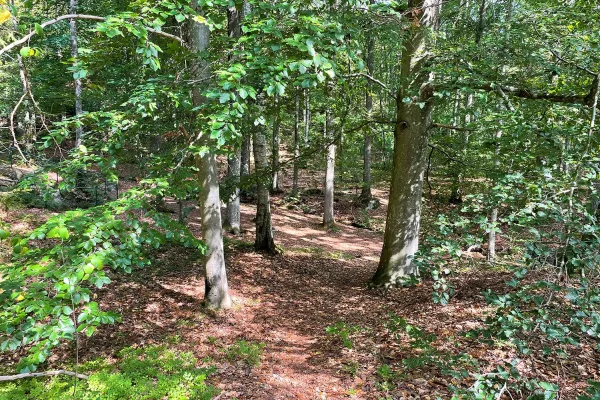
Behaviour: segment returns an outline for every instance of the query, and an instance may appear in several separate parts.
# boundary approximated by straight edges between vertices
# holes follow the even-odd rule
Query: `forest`
[[[600,2],[593,0],[65,0],[0,0],[0,400],[119,399],[363,399],[600,400]]]

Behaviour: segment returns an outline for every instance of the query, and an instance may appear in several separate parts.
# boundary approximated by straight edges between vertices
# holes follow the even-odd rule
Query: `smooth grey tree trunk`
[[[251,142],[251,135],[245,132],[242,139],[241,157],[241,176],[246,176],[250,175],[250,164]]]
[[[300,162],[300,149],[299,126],[300,101],[300,97],[298,93],[296,93],[295,102],[295,110],[294,133],[294,139],[293,144],[294,154],[293,173],[292,192],[292,196],[298,196],[298,185]]]
[[[334,188],[335,166],[336,147],[332,132],[332,125],[333,119],[331,112],[327,111],[325,119],[325,140],[329,142],[327,149],[327,155],[325,176],[324,185],[324,202],[323,225],[327,227],[331,227],[335,224],[334,213]]]
[[[239,187],[241,167],[240,156],[240,151],[238,149],[228,157],[228,178],[234,187],[231,195],[227,202],[226,213],[226,220],[224,227],[231,233],[238,236],[241,232],[240,200],[240,191]]]
[[[270,253],[275,253],[276,251],[273,234],[271,218],[269,189],[265,182],[268,178],[269,166],[266,141],[263,126],[257,126],[254,130],[253,134],[254,144],[255,173],[258,177],[257,182],[257,200],[256,223],[256,231],[254,247],[256,251],[266,251]]]
[[[271,191],[274,193],[280,193],[281,191],[279,175],[279,151],[280,141],[279,137],[280,127],[280,109],[278,96],[275,96],[275,116],[273,122],[272,152],[272,180]]]
[[[428,31],[437,28],[442,0],[409,0],[409,8],[422,10],[418,26],[411,29],[410,36],[406,39],[405,48],[400,63],[400,87],[397,94],[396,106],[397,112],[391,184],[383,246],[378,268],[372,279],[372,285],[386,287],[397,285],[402,278],[410,274],[418,273],[413,258],[418,249],[423,181],[426,164],[428,138],[427,134],[431,121],[433,89],[428,84],[431,78],[430,74],[422,69],[424,58],[429,55]],[[414,89],[419,89],[419,95],[412,98],[409,104],[402,100],[411,95]],[[417,103],[424,103],[423,108]]]
[[[364,136],[363,159],[363,182],[360,200],[364,205],[370,202],[372,198],[371,185],[371,164],[372,142],[372,138],[370,125],[367,125],[367,131]],[[375,41],[374,37],[371,37],[368,42],[367,55],[367,66],[369,75],[373,77],[374,69],[374,49]],[[366,117],[369,121],[371,118],[373,108],[372,87],[372,82],[368,79],[365,100]]]
[[[219,187],[219,173],[215,153],[211,150],[216,144],[208,136],[203,135],[202,142],[209,150],[196,156],[196,163],[198,170],[198,177],[201,188],[199,202],[202,230],[202,236],[206,249],[203,259],[205,274],[205,290],[204,305],[210,309],[227,309],[232,305],[228,287],[223,244]],[[210,31],[207,25],[191,20],[188,24],[190,49],[198,55],[208,47]],[[192,75],[199,80],[205,79],[207,72],[203,61],[197,57],[191,57],[190,67]],[[192,93],[194,106],[199,106],[205,101],[198,87],[194,87]],[[196,0],[192,0],[192,6],[195,10],[200,11]]]
[[[240,150],[236,149],[228,158],[228,178],[233,187],[233,191],[227,203],[226,210],[226,214],[224,227],[235,235],[239,235],[241,231],[240,200],[240,191],[239,187],[240,183],[241,167],[240,157],[241,158]],[[235,7],[237,6],[230,6],[227,11],[228,27],[228,33],[231,38],[238,38],[242,36],[241,24],[242,12]]]
[[[70,27],[70,33],[71,55],[75,64],[77,63],[78,53],[77,30],[75,18],[69,21]],[[80,77],[75,80],[75,116],[77,117],[83,113],[82,101],[81,97],[82,93],[82,83]],[[76,128],[75,144],[75,148],[77,148],[81,145],[83,133],[83,127],[78,124]],[[70,14],[77,14],[77,0],[70,0],[69,10]]]

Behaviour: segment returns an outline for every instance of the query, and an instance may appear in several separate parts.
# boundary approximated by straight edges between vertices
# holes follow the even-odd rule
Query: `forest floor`
[[[432,303],[432,283],[426,282],[414,287],[395,289],[387,293],[369,289],[366,284],[375,271],[382,245],[382,229],[388,193],[380,189],[373,192],[382,205],[368,215],[374,231],[351,225],[362,215],[353,205],[354,190],[338,193],[336,205],[336,230],[326,230],[321,225],[321,196],[317,193],[303,197],[301,203],[291,204],[282,194],[271,199],[276,241],[283,253],[274,256],[253,252],[253,242],[255,205],[242,204],[244,234],[236,237],[227,235],[226,252],[229,283],[234,305],[232,310],[214,316],[201,310],[204,286],[199,260],[178,248],[170,248],[156,255],[157,261],[152,267],[127,276],[112,274],[113,283],[98,292],[98,302],[105,308],[121,313],[123,322],[101,328],[97,334],[80,342],[80,360],[114,359],[123,347],[165,343],[179,350],[191,351],[204,364],[218,367],[208,381],[221,390],[220,399],[380,399],[427,399],[450,398],[449,387],[454,381],[430,361],[443,359],[443,354],[453,355],[464,353],[481,360],[485,372],[517,356],[510,346],[485,347],[460,335],[467,330],[481,326],[489,311],[482,295],[485,289],[504,291],[509,272],[487,268],[476,260],[465,260],[465,272],[453,277],[457,291],[447,306]],[[523,361],[517,367],[524,372],[561,382],[562,398],[574,398],[588,379],[599,379],[596,356],[591,348],[584,346],[570,353],[571,357],[557,365],[549,360]],[[429,349],[411,348],[407,335],[395,338],[384,328],[391,312],[437,336]],[[50,364],[60,364],[74,355],[70,347],[51,359]],[[188,220],[191,228],[199,233],[198,211],[193,211]],[[402,367],[402,359],[426,360],[412,369]],[[23,214],[10,215],[15,223],[24,223]]]

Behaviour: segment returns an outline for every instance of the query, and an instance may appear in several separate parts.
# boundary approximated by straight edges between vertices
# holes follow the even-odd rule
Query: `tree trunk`
[[[293,178],[292,187],[292,196],[298,196],[298,186],[299,172],[300,162],[299,155],[300,157],[299,142],[299,129],[300,97],[298,93],[296,93],[295,102],[295,111],[294,134],[294,140],[293,144],[294,150]]]
[[[69,22],[70,26],[70,34],[71,54],[74,64],[77,64],[78,50],[77,35],[76,20],[72,18]],[[82,83],[80,77],[75,80],[75,116],[82,115],[83,111],[81,96],[82,92]],[[83,133],[83,127],[78,124],[76,128],[75,146],[73,147],[78,148],[81,144]],[[69,10],[70,14],[77,14],[77,0],[70,0],[70,5]]]
[[[423,177],[426,166],[427,132],[431,122],[432,104],[431,99],[433,90],[428,83],[430,77],[428,72],[422,69],[423,57],[427,57],[429,44],[427,34],[430,29],[437,28],[442,0],[409,0],[409,9],[419,9],[420,21],[414,20],[410,35],[406,42],[400,65],[400,79],[401,85],[398,91],[396,103],[397,112],[391,185],[382,253],[377,271],[372,279],[372,283],[376,286],[388,287],[397,284],[404,276],[418,272],[413,262],[414,254],[418,251]],[[412,98],[409,104],[402,100],[418,89],[420,94]]]
[[[228,161],[228,178],[234,186],[233,191],[228,201],[226,209],[227,212],[226,217],[226,222],[224,225],[229,232],[235,235],[239,235],[241,232],[240,199],[240,191],[239,187],[241,167],[240,156],[240,151],[238,150],[229,156]]]
[[[280,125],[280,117],[279,100],[277,96],[275,98],[275,112],[276,114],[273,121],[273,127],[272,150],[272,180],[271,191],[274,193],[279,193],[281,192],[279,176],[279,151],[280,141],[279,137]]]
[[[231,299],[229,295],[223,245],[218,174],[218,168],[215,154],[212,148],[216,145],[208,136],[203,136],[202,142],[209,150],[196,156],[196,161],[198,172],[198,177],[201,187],[199,201],[202,229],[202,235],[206,250],[203,260],[205,272],[205,292],[204,305],[210,309],[225,309],[231,307]],[[191,51],[198,53],[203,52],[208,46],[210,32],[207,25],[192,20],[189,24],[189,40]],[[190,66],[192,74],[199,80],[205,79],[207,73],[202,61],[192,56]],[[194,87],[192,93],[194,106],[199,106],[205,101],[198,87]],[[199,11],[197,0],[193,0],[192,7]]]
[[[364,137],[363,160],[363,182],[360,200],[364,205],[370,202],[372,198],[371,185],[371,162],[372,140],[370,125],[367,125],[367,131]],[[374,46],[375,42],[374,37],[371,37],[368,42],[367,57],[367,66],[369,75],[372,76],[374,72]],[[366,118],[370,120],[373,108],[372,87],[372,82],[368,79],[365,100]]]
[[[239,235],[241,231],[240,200],[240,191],[239,187],[241,171],[240,150],[236,150],[228,158],[228,178],[231,182],[233,186],[233,190],[231,195],[227,202],[225,224],[226,228],[234,235]],[[228,29],[229,37],[236,39],[242,36],[241,23],[242,13],[234,6],[230,6],[227,11]]]
[[[325,133],[325,139],[330,142],[327,148],[327,157],[325,178],[324,185],[324,202],[323,225],[327,227],[331,227],[335,224],[334,213],[334,175],[336,147],[332,132],[332,113],[328,111],[326,112]]]
[[[304,142],[307,143],[309,142],[310,126],[310,118],[311,120],[310,111],[310,93],[308,89],[304,89],[304,111],[303,115],[304,119]]]
[[[257,201],[256,224],[256,233],[254,247],[256,251],[266,251],[270,253],[275,253],[276,249],[274,241],[271,219],[269,191],[265,182],[269,171],[269,165],[267,155],[267,148],[266,141],[262,126],[257,126],[254,130],[253,138],[254,144],[255,173],[257,176]]]
[[[251,142],[251,136],[245,132],[243,135],[240,162],[241,160],[241,177],[250,175],[250,164]]]
[[[461,188],[462,180],[462,170],[463,166],[454,161],[452,167],[453,183],[451,188],[451,192],[449,200],[449,203],[454,204],[458,204],[462,203],[462,192]],[[456,89],[455,94],[454,106],[453,111],[453,125],[458,126],[459,115],[460,93],[459,89]],[[460,135],[464,135],[463,133],[459,132]]]

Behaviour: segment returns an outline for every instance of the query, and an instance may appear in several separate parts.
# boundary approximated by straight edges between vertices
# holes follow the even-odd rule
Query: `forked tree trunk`
[[[280,141],[279,137],[280,125],[280,117],[279,100],[277,96],[275,98],[275,112],[276,114],[273,121],[272,153],[272,180],[271,191],[274,193],[281,193],[279,174],[279,149]]]
[[[409,9],[419,10],[412,15],[420,15],[420,21],[413,21],[410,35],[407,39],[400,64],[401,71],[400,80],[401,84],[397,96],[396,106],[397,112],[391,185],[382,253],[377,271],[372,279],[372,283],[376,286],[388,287],[398,284],[401,279],[407,275],[417,273],[413,258],[418,249],[420,224],[423,177],[426,166],[427,132],[431,122],[432,104],[431,99],[433,90],[428,84],[430,77],[427,71],[422,70],[423,58],[429,55],[428,31],[437,27],[442,0],[409,0]],[[402,100],[411,95],[413,90],[419,90],[419,95],[412,98],[410,103],[406,103]]]
[[[300,99],[298,92],[295,98],[295,111],[294,134],[294,139],[293,143],[294,153],[293,174],[292,191],[292,196],[298,196],[298,185],[300,162],[300,147],[299,128]]]
[[[363,182],[360,200],[364,205],[371,201],[372,197],[371,186],[371,162],[372,142],[372,138],[370,125],[367,125],[367,131],[364,137],[363,160]],[[372,87],[372,82],[368,79],[365,100],[366,118],[370,120],[373,108]],[[367,57],[367,66],[370,77],[374,72],[374,47],[375,41],[373,37],[371,37],[368,42]]]
[[[275,253],[276,249],[274,241],[271,219],[269,190],[266,183],[269,166],[267,155],[267,148],[266,141],[262,126],[255,127],[253,136],[254,144],[255,173],[257,177],[257,201],[256,224],[256,233],[254,247],[256,251],[266,251],[270,253]]]
[[[72,18],[69,22],[70,26],[70,33],[71,55],[75,64],[77,63],[78,53],[77,33],[76,20]],[[82,82],[80,78],[76,78],[75,81],[75,115],[78,116],[83,113],[82,101],[81,97],[82,91]],[[78,148],[81,144],[83,133],[83,127],[78,124],[76,128],[75,148]],[[77,14],[77,0],[70,0],[69,10],[70,14]]]
[[[334,191],[335,163],[336,147],[333,135],[332,134],[332,113],[328,111],[326,112],[325,133],[325,140],[330,142],[327,148],[327,154],[326,169],[324,185],[324,204],[323,225],[327,227],[331,227],[335,224],[334,213]]]
[[[231,307],[231,299],[229,294],[225,263],[221,222],[221,215],[219,189],[218,170],[215,153],[211,149],[216,145],[208,136],[204,135],[202,142],[209,150],[198,155],[196,161],[201,189],[199,201],[202,229],[202,236],[206,249],[203,260],[205,272],[205,292],[204,305],[210,309],[225,309]],[[188,25],[190,49],[196,53],[202,53],[208,46],[210,32],[207,25],[191,20]],[[192,56],[190,66],[192,75],[200,81],[206,78],[205,66],[202,61]],[[194,106],[199,106],[205,101],[198,87],[194,87],[192,94]],[[192,7],[199,11],[197,0],[192,0]]]

